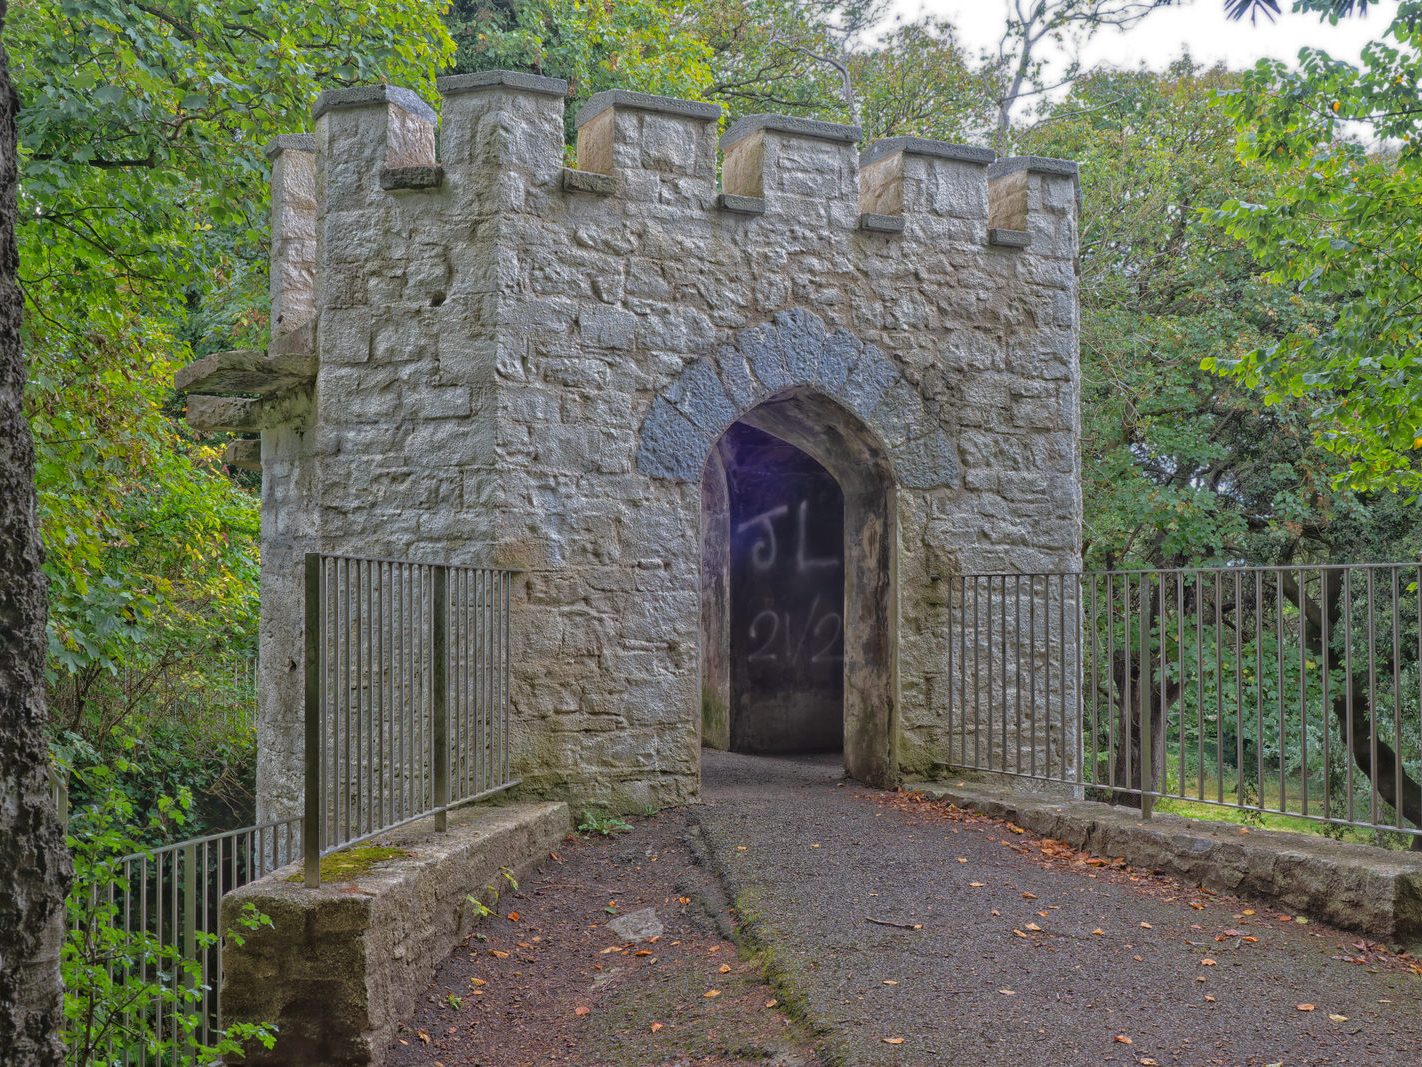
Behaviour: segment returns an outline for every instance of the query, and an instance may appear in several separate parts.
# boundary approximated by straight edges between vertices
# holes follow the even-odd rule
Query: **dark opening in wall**
[[[844,495],[834,477],[809,455],[787,442],[739,422],[726,432],[720,447],[725,473],[729,524],[729,601],[730,749],[758,753],[841,751],[844,738]]]

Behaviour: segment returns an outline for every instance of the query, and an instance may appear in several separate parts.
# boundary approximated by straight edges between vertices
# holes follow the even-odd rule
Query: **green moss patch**
[[[323,883],[352,881],[381,863],[411,855],[407,850],[391,847],[367,846],[341,850],[323,857],[320,863],[320,878]],[[286,878],[291,882],[304,881],[304,873],[299,872]]]

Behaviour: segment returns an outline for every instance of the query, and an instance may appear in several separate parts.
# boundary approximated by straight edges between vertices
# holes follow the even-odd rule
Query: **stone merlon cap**
[[[283,151],[315,152],[316,148],[315,137],[311,134],[282,134],[275,137],[268,143],[265,149],[265,155],[270,160],[274,160]]]
[[[437,89],[444,97],[501,88],[509,88],[549,96],[566,97],[568,82],[564,79],[547,77],[523,72],[503,70],[488,70],[478,72],[448,76],[437,79]]]
[[[386,85],[360,86],[321,92],[312,110],[313,122],[330,110],[368,106],[381,103],[394,104],[432,124],[437,122],[436,112],[412,90]]]
[[[867,165],[899,152],[986,165],[994,162],[997,153],[989,149],[909,136],[898,136],[877,141],[861,154],[860,165]]]
[[[1075,161],[1031,155],[1005,158],[992,164],[989,169],[989,177],[995,177],[1025,170],[1041,173],[1071,177],[1075,179],[1079,177],[1079,167]]]
[[[720,119],[721,109],[719,105],[624,90],[610,90],[594,94],[580,109],[575,120],[575,127],[581,127],[608,109],[616,107],[637,109],[713,121]]]
[[[720,144],[724,149],[754,132],[765,130],[791,134],[797,136],[847,144],[857,143],[862,138],[862,130],[858,127],[778,114],[755,114],[742,117],[732,124],[721,137]]]

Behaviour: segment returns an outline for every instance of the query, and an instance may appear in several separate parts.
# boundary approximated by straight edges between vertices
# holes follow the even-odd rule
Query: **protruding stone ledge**
[[[424,165],[420,166],[405,166],[383,167],[380,172],[380,183],[382,188],[389,191],[431,189],[441,187],[444,179],[444,168],[438,165]]]
[[[261,442],[259,438],[244,438],[229,442],[225,448],[223,462],[228,466],[239,470],[261,471]]]
[[[985,165],[992,164],[996,159],[996,153],[989,149],[909,136],[898,136],[877,141],[861,154],[860,162],[864,167],[897,153],[924,156]]]
[[[605,196],[615,195],[617,191],[617,178],[613,175],[569,168],[564,168],[562,172],[562,188],[569,192],[579,192]]]
[[[186,420],[194,429],[204,432],[252,433],[261,430],[259,418],[260,401],[256,398],[201,395],[189,395],[186,406]]]
[[[316,144],[314,135],[305,133],[299,134],[282,134],[275,137],[268,143],[264,151],[267,160],[273,160],[283,152],[292,151],[312,153],[316,152]]]
[[[540,866],[570,828],[569,808],[563,803],[523,802],[494,807],[478,806],[450,812],[446,834],[433,834],[430,819],[378,838],[365,847],[383,850],[358,873],[306,890],[294,864],[228,894],[222,902],[223,929],[239,929],[243,908],[250,903],[272,920],[272,926],[244,932],[243,944],[224,943],[222,995],[225,1019],[229,1022],[271,1022],[279,1027],[275,1049],[250,1048],[241,1063],[261,1067],[384,1063],[397,1027],[408,1018],[441,962],[477,927],[479,909],[468,900],[473,895],[488,905],[507,882],[501,870],[521,879]]]
[[[565,79],[540,76],[523,72],[503,70],[490,70],[449,76],[438,78],[435,86],[443,97],[501,89],[510,89],[561,98],[566,97],[568,84]]]
[[[858,227],[861,231],[884,234],[901,234],[905,227],[905,218],[900,215],[893,215],[870,212],[864,212],[859,215]]]
[[[769,131],[799,137],[843,144],[855,144],[862,138],[862,130],[856,126],[843,125],[805,118],[768,113],[744,116],[731,125],[721,137],[720,142],[723,150],[752,134],[763,131]]]
[[[174,388],[180,392],[195,392],[233,396],[265,396],[314,381],[316,370],[316,358],[307,352],[274,354],[257,350],[233,350],[209,355],[179,370],[174,377]]]
[[[608,90],[594,95],[583,105],[575,119],[575,127],[581,128],[609,109],[615,108],[640,110],[710,121],[720,120],[721,110],[720,105],[625,90]]]
[[[720,209],[735,214],[754,216],[762,215],[765,211],[765,201],[763,197],[721,193],[717,199],[717,205]]]
[[[988,235],[989,244],[993,246],[1016,249],[1023,249],[1029,247],[1031,240],[1030,232],[999,227],[989,228]]]
[[[1007,819],[1034,832],[1107,856],[1123,858],[1130,865],[1158,870],[1216,889],[1272,900],[1325,921],[1377,937],[1407,943],[1422,941],[1422,856],[1333,841],[1320,836],[1280,831],[1250,830],[1243,834],[1238,826],[1159,814],[1145,822],[1136,811],[1091,801],[1064,800],[1018,790],[995,782],[956,780],[952,783],[910,783],[904,787],[997,818]]]
[[[388,85],[372,86],[360,86],[324,91],[319,95],[312,111],[313,122],[329,111],[341,109],[367,107],[379,104],[393,104],[432,124],[437,122],[436,112],[412,90]]]

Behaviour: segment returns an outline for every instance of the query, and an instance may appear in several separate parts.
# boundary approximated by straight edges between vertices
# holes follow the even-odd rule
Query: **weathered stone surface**
[[[952,784],[915,782],[906,787],[997,818],[1008,819],[1032,831],[1136,866],[1162,871],[1208,887],[1263,898],[1336,925],[1390,941],[1416,945],[1422,938],[1422,855],[1334,841],[1320,836],[1253,829],[1243,834],[1239,826],[1159,814],[1143,821],[1138,811],[1082,800],[1055,799],[988,782],[955,780]]]
[[[1013,248],[1025,248],[1029,246],[1031,241],[1031,235],[1027,231],[998,228],[989,228],[989,243],[995,246]]]
[[[846,739],[874,755],[857,765],[880,781],[946,761],[956,738],[945,722],[952,686],[941,679],[953,604],[928,576],[1021,567],[1072,569],[1079,550],[1074,176],[1036,164],[988,177],[984,149],[890,141],[863,189],[857,129],[764,115],[728,130],[718,189],[714,107],[635,94],[603,95],[579,117],[578,170],[565,169],[563,85],[525,75],[488,72],[447,80],[438,149],[430,116],[393,89],[341,90],[320,104],[313,153],[292,147],[275,157],[309,162],[309,183],[292,185],[289,235],[273,245],[274,292],[307,293],[308,319],[283,323],[271,350],[309,338],[320,363],[314,388],[294,387],[280,424],[264,415],[260,816],[296,814],[301,791],[300,553],[307,550],[519,566],[513,589],[512,760],[529,788],[623,811],[696,797],[701,703],[702,475],[719,435],[736,419],[804,443],[845,488],[846,531],[855,531],[860,623],[880,646],[846,648],[846,699],[863,710]],[[414,195],[381,188],[382,168],[439,166],[445,178],[437,191]],[[1031,245],[1008,253],[989,246],[988,225],[1027,233]],[[889,236],[859,230],[861,214],[892,215],[903,229]]]
[[[478,925],[478,911],[467,899],[473,894],[488,906],[507,885],[504,869],[520,880],[541,865],[571,826],[568,808],[562,803],[516,803],[500,806],[476,806],[450,812],[447,833],[433,834],[432,819],[414,823],[362,847],[400,848],[405,855],[381,861],[348,880],[329,882],[314,890],[305,888],[296,863],[228,894],[221,903],[223,928],[240,929],[242,910],[250,904],[272,920],[272,926],[244,932],[244,944],[227,941],[223,947],[223,1009],[226,1022],[275,1023],[280,1028],[275,1049],[250,1048],[240,1064],[351,1067],[383,1064],[397,1027],[411,1015],[416,997],[428,985],[441,961]]]
[[[220,395],[247,396],[264,396],[314,382],[316,370],[316,359],[309,352],[289,353],[249,350],[233,350],[213,354],[196,361],[179,371],[174,378],[174,388],[180,392],[199,392]]]
[[[902,215],[896,215],[866,212],[859,216],[859,228],[867,232],[891,234],[903,233],[905,221]]]

